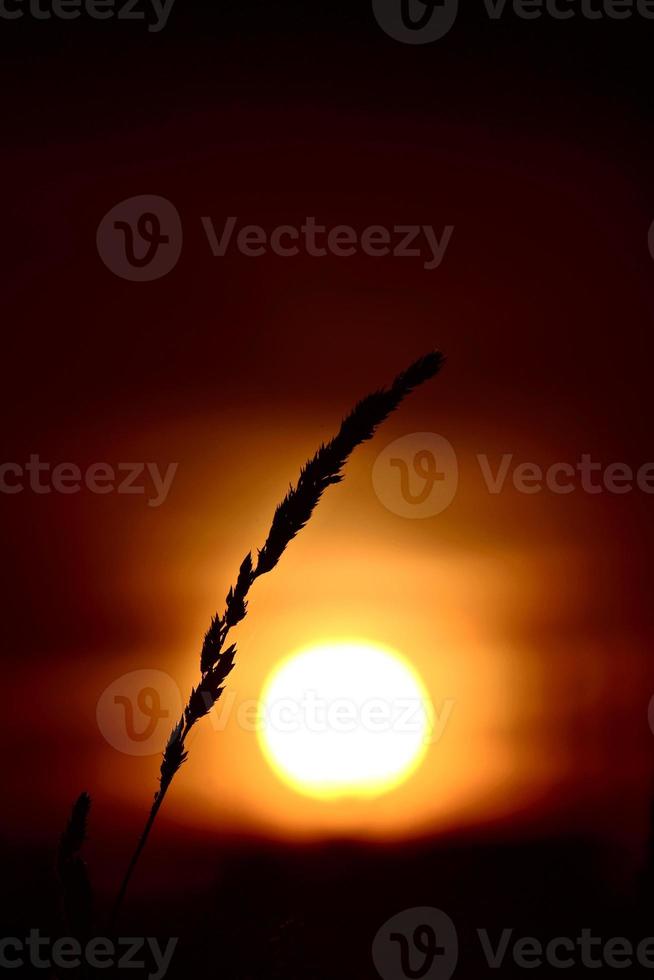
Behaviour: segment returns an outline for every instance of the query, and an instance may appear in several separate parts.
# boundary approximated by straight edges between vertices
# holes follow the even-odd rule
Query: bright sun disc
[[[386,792],[403,782],[419,765],[425,753],[431,730],[431,716],[428,696],[418,676],[409,663],[393,650],[366,642],[328,642],[296,652],[276,666],[264,685],[259,738],[262,749],[274,771],[298,792],[317,797],[370,796]]]

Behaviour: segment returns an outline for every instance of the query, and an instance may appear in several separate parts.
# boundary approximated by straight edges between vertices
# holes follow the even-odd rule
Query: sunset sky
[[[189,741],[190,756],[169,793],[136,892],[147,895],[167,842],[253,838],[285,846],[347,839],[401,844],[453,835],[582,836],[616,842],[635,867],[646,838],[654,743],[647,716],[654,685],[651,603],[652,493],[588,493],[575,475],[572,493],[519,492],[512,480],[516,465],[593,462],[638,468],[653,460],[650,395],[653,260],[646,241],[654,212],[636,80],[587,81],[571,36],[558,76],[553,74],[544,40],[533,63],[506,28],[491,53],[474,32],[472,60],[462,68],[463,47],[411,51],[375,33],[359,55],[364,15],[354,14],[347,39],[301,21],[315,38],[315,53],[264,19],[246,60],[235,43],[241,15],[233,11],[223,37],[198,36],[182,14],[178,33],[147,38],[147,60],[131,35],[119,65],[106,37],[94,44],[57,26],[7,110],[3,146],[6,179],[3,314],[3,460],[23,466],[33,453],[53,466],[144,461],[177,466],[166,500],[152,508],[144,495],[0,493],[6,692],[2,718],[12,741],[3,778],[12,803],[0,812],[4,847],[47,848],[57,838],[76,793],[87,788],[94,800],[90,853],[104,890],[113,888],[150,805],[169,721],[150,755],[116,749],[98,724],[98,702],[109,686],[134,670],[168,674],[166,711],[196,683],[201,636],[232,585],[245,552],[263,545],[275,506],[319,443],[329,438],[357,399],[436,346],[448,356],[443,373],[413,394],[348,463],[344,483],[328,490],[316,513],[273,571],[253,585],[247,619],[234,631],[239,653],[218,711],[198,725]],[[238,722],[238,707],[258,698],[273,667],[298,648],[354,639],[393,648],[414,667],[437,711],[449,704],[447,723],[409,779],[379,797],[324,800],[297,793],[271,769],[254,732]],[[212,256],[201,219],[210,216],[219,227],[232,215],[242,224],[299,226],[309,215],[328,226],[454,226],[441,266],[426,271],[417,257]],[[178,210],[184,231],[180,261],[170,274],[153,282],[130,282],[113,275],[98,255],[95,233],[103,216],[127,197],[160,194]],[[417,433],[437,433],[452,445],[459,471],[452,504],[434,516],[413,520],[388,510],[373,484],[374,463],[390,442]],[[502,491],[489,492],[484,465],[494,473],[512,453]],[[74,92],[80,77],[95,77],[94,58],[103,83]],[[25,70],[27,41],[21,34],[16,57]],[[520,83],[501,62],[509,49]]]

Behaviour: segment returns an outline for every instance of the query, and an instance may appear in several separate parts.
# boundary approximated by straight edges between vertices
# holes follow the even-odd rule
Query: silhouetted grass
[[[362,399],[344,419],[336,436],[329,442],[321,445],[315,454],[302,468],[298,480],[275,510],[268,536],[254,563],[250,551],[241,564],[235,585],[228,592],[224,613],[214,615],[204,638],[200,656],[200,682],[192,691],[186,706],[166,745],[160,769],[159,784],[146,824],[129,864],[114,906],[113,919],[117,916],[132,874],[166,793],[175,775],[187,758],[185,740],[196,722],[210,711],[222,692],[224,683],[234,664],[236,644],[225,645],[230,631],[246,616],[249,591],[256,579],[274,568],[288,545],[309,520],[324,491],[343,479],[342,469],[354,449],[373,436],[377,428],[411,391],[438,373],[445,361],[441,352],[432,352],[418,360],[396,378],[389,388],[376,391]]]
[[[89,935],[92,922],[92,891],[86,865],[81,855],[81,850],[87,835],[87,824],[91,803],[89,793],[83,792],[74,803],[67,826],[60,839],[57,855],[57,872],[62,893],[63,910],[66,923],[71,935],[81,940]]]

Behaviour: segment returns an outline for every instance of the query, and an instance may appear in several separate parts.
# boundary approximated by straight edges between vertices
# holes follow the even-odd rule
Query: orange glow
[[[341,836],[387,840],[411,838],[505,820],[555,799],[555,788],[565,782],[570,762],[557,740],[570,712],[570,688],[564,675],[555,690],[548,682],[550,657],[558,655],[558,638],[541,633],[544,613],[563,622],[583,599],[583,564],[551,530],[551,514],[545,503],[470,493],[465,479],[456,503],[442,515],[426,521],[408,521],[389,513],[375,496],[370,473],[380,446],[365,446],[348,467],[345,483],[327,493],[308,527],[293,542],[274,571],[258,580],[251,594],[248,615],[235,633],[239,653],[218,706],[190,734],[188,759],[167,798],[162,818],[190,828],[306,840]],[[274,505],[312,446],[320,426],[313,422],[309,429],[272,445],[254,428],[237,429],[221,447],[226,459],[239,459],[238,473],[217,473],[199,449],[211,441],[206,428],[196,423],[168,434],[171,453],[186,451],[194,462],[182,497],[155,538],[148,538],[148,576],[138,572],[142,541],[135,535],[124,566],[135,569],[134,578],[123,578],[119,585],[143,617],[143,645],[108,652],[89,675],[85,690],[77,684],[80,732],[95,732],[93,785],[116,803],[140,815],[155,788],[160,757],[120,754],[104,740],[95,723],[95,706],[101,694],[121,673],[146,668],[168,672],[184,700],[197,679],[199,646],[211,613],[219,608],[246,549],[263,541]],[[256,710],[267,678],[290,651],[302,649],[322,638],[365,638],[370,644],[399,651],[422,681],[435,716],[436,732],[410,776],[382,794],[324,798],[301,794],[277,776],[262,753],[256,729]],[[524,550],[504,548],[501,538],[480,544],[473,539],[476,519],[500,523],[517,506],[532,508],[531,538]],[[169,626],[164,634],[158,626],[164,607]],[[576,663],[590,663],[580,646]],[[252,454],[239,457],[242,445],[253,446]],[[389,425],[387,440],[398,435]]]
[[[298,792],[322,799],[346,797],[375,796],[390,791],[409,777],[422,760],[434,729],[428,694],[411,665],[395,651],[362,641],[336,641],[332,640],[295,652],[278,664],[266,681],[261,698],[261,716],[257,731],[264,756],[278,776]]]
[[[470,588],[474,581],[474,573],[409,553],[400,562],[394,552],[350,545],[333,539],[317,549],[322,558],[309,575],[301,553],[297,565],[288,561],[277,576],[261,583],[261,621],[252,614],[242,631],[242,649],[252,653],[242,657],[224,702],[193,740],[194,771],[185,773],[187,792],[192,792],[197,819],[224,819],[231,809],[231,823],[292,836],[351,835],[369,837],[403,837],[435,827],[443,828],[473,816],[493,785],[503,784],[511,769],[512,749],[504,736],[510,708],[507,662],[489,642],[481,643],[469,624],[443,616],[438,630],[433,629],[433,593],[451,593],[459,574]],[[246,723],[248,704],[257,700],[266,678],[290,648],[305,646],[311,637],[329,632],[338,636],[365,635],[373,643],[401,649],[422,679],[437,716],[448,720],[439,737],[426,746],[423,762],[408,779],[381,796],[320,799],[300,795],[275,775],[259,750],[257,735]]]

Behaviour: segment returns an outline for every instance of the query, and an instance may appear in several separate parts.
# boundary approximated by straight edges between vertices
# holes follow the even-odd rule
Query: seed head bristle
[[[256,567],[249,552],[241,564],[236,583],[228,592],[224,614],[213,616],[203,641],[200,658],[200,684],[192,690],[182,717],[171,733],[164,751],[160,769],[159,786],[147,821],[122,883],[114,908],[115,920],[130,879],[166,792],[176,773],[187,759],[185,739],[193,725],[209,711],[221,695],[225,679],[233,668],[237,646],[233,645],[222,651],[230,630],[246,617],[248,592],[257,578],[273,569],[288,545],[309,520],[324,491],[343,479],[342,469],[355,448],[373,436],[377,428],[413,389],[435,375],[444,363],[443,354],[435,351],[419,359],[397,376],[389,388],[376,391],[361,400],[343,420],[336,436],[331,441],[321,444],[315,455],[302,466],[296,486],[291,485],[285,497],[275,510],[267,539],[257,555]]]

